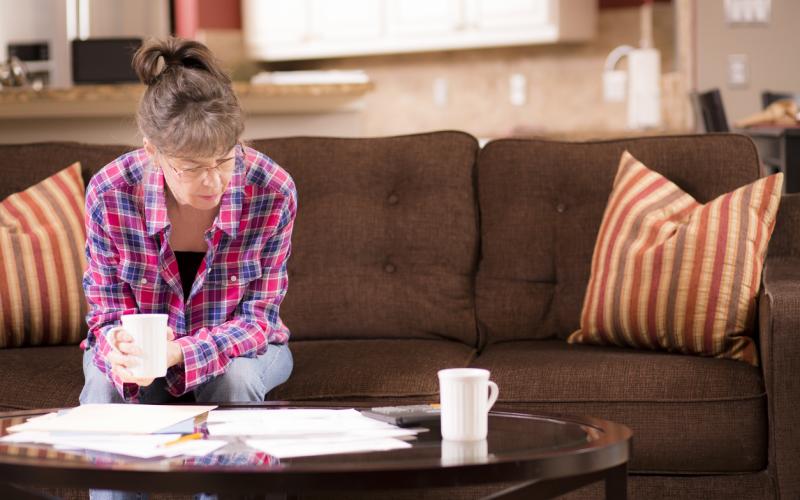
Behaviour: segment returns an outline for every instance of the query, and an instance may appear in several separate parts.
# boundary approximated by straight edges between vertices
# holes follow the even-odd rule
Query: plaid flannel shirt
[[[121,382],[112,372],[106,356],[113,349],[106,337],[108,330],[120,324],[121,315],[137,313],[166,313],[184,356],[184,364],[170,367],[166,376],[167,389],[173,396],[179,396],[224,373],[231,359],[239,356],[254,357],[265,353],[268,345],[288,342],[289,332],[279,317],[279,307],[289,286],[286,266],[291,250],[291,237],[296,211],[296,191],[292,178],[270,158],[250,148],[239,146],[236,150],[235,169],[221,202],[219,214],[205,236],[209,248],[188,297],[185,301],[176,258],[168,243],[171,228],[167,215],[163,172],[153,165],[143,149],[127,153],[106,166],[92,178],[87,189],[85,222],[87,233],[86,252],[88,268],[83,277],[83,286],[90,310],[87,315],[88,335],[81,347],[93,350],[95,365],[106,374],[126,401],[138,402],[139,385]]]

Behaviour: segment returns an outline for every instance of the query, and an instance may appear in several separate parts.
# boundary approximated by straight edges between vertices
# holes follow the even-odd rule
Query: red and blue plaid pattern
[[[184,365],[170,367],[166,376],[167,390],[176,397],[188,392],[214,377],[223,374],[231,359],[239,356],[252,357],[266,353],[268,345],[288,342],[289,331],[279,318],[279,308],[288,287],[286,264],[291,252],[291,237],[296,211],[296,189],[290,175],[268,157],[250,148],[239,146],[236,151],[236,167],[221,201],[218,217],[205,235],[209,247],[189,296],[185,302],[176,258],[169,244],[170,225],[166,212],[164,175],[151,161],[144,148],[125,154],[103,168],[91,181],[87,189],[85,219],[87,232],[86,255],[89,266],[82,280],[89,307],[87,318],[89,333],[81,347],[93,349],[95,365],[111,379],[125,400],[137,402],[139,385],[123,383],[112,373],[105,356],[113,349],[105,337],[108,330],[120,324],[121,315],[137,313],[166,313],[184,354]]]

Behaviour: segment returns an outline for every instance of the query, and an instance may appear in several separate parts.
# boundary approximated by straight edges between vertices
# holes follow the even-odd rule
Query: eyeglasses
[[[235,153],[227,157],[217,160],[214,166],[203,165],[191,167],[179,168],[174,166],[172,160],[165,155],[159,154],[166,164],[175,174],[180,180],[191,181],[197,180],[203,177],[212,170],[216,170],[223,177],[231,174],[235,169],[236,164],[235,159]]]

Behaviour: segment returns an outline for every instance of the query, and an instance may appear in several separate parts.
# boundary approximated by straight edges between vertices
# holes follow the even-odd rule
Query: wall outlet
[[[745,54],[730,54],[728,57],[728,86],[738,88],[746,87],[749,82],[749,73],[747,55]]]
[[[434,79],[432,87],[434,104],[438,107],[446,107],[448,101],[449,85],[447,79],[443,77],[438,77]]]
[[[527,100],[527,78],[522,74],[518,73],[510,74],[509,81],[509,101],[514,106],[524,106]]]

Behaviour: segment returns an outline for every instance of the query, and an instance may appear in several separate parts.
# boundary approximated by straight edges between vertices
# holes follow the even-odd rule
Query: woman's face
[[[225,154],[217,157],[207,158],[182,158],[170,157],[162,154],[153,148],[154,154],[150,154],[163,171],[165,180],[173,196],[179,205],[187,205],[200,210],[209,210],[218,207],[235,168],[235,152],[237,148],[233,147]]]

